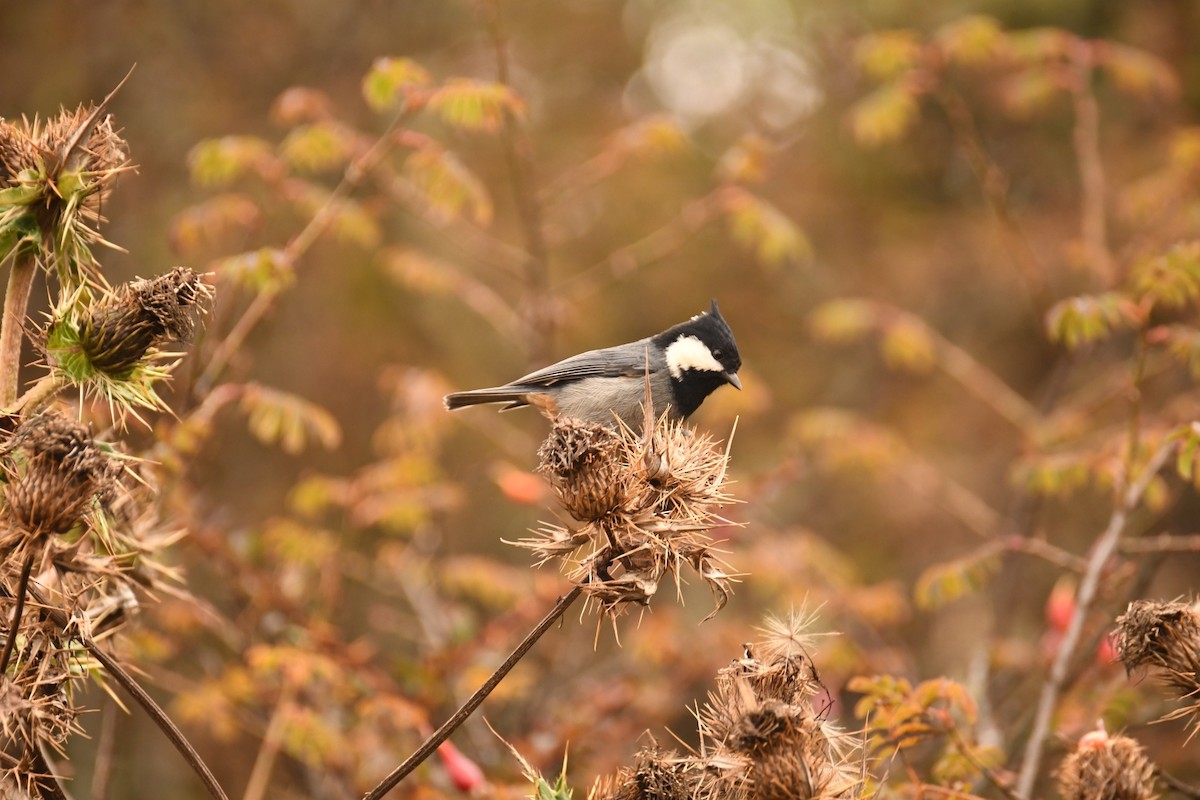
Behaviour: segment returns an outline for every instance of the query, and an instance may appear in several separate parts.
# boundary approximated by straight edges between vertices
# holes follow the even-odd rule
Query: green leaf
[[[1075,35],[1063,29],[1051,27],[1037,27],[1007,33],[1010,52],[1019,60],[1028,63],[1038,63],[1063,60],[1069,57],[1072,46],[1078,40]]]
[[[525,102],[509,87],[503,84],[465,79],[452,79],[433,91],[427,101],[428,108],[437,114],[445,123],[460,129],[472,132],[494,133],[500,130],[507,117],[522,119],[525,114]]]
[[[808,327],[815,337],[823,341],[835,344],[844,344],[859,340],[876,325],[876,316],[874,304],[866,300],[850,298],[832,300],[822,304],[809,314],[807,321]]]
[[[944,26],[937,31],[935,39],[949,61],[960,65],[973,67],[985,65],[1000,60],[1008,54],[1010,46],[1007,36],[997,20],[985,15],[970,15],[954,21]]]
[[[1140,300],[1149,302],[1151,307],[1160,305],[1173,308],[1180,308],[1193,302],[1200,294],[1200,241],[1178,243],[1167,253],[1145,260],[1136,266],[1133,273],[1133,286]]]
[[[1142,97],[1156,96],[1170,98],[1179,95],[1179,81],[1174,71],[1165,61],[1146,51],[1126,45],[1107,41],[1098,44],[1094,49],[1098,65],[1112,80],[1117,88],[1131,95]]]
[[[850,110],[850,123],[854,137],[862,146],[875,147],[896,141],[904,136],[916,121],[918,110],[916,92],[907,80],[898,79],[883,84],[855,104]]]
[[[293,394],[259,385],[253,384],[247,386],[241,398],[240,407],[247,416],[249,430],[263,444],[278,445],[286,454],[295,455],[304,450],[313,441],[329,450],[335,449],[341,442],[341,432],[336,420],[327,410]]]
[[[904,316],[886,325],[881,342],[882,353],[885,361],[890,367],[920,373],[928,372],[935,364],[936,352],[934,340],[926,326],[912,317]]]
[[[859,67],[869,76],[880,81],[889,80],[917,66],[922,54],[922,46],[916,33],[910,30],[891,30],[863,36],[855,43],[854,58]]]
[[[200,186],[211,187],[226,186],[250,173],[264,174],[277,166],[271,147],[265,140],[249,136],[228,136],[220,138],[203,140],[194,146],[188,154],[188,163],[193,182]]]
[[[1033,494],[1049,497],[1064,497],[1088,485],[1094,476],[1092,458],[1091,454],[1061,453],[1054,454],[1031,455],[1019,461],[1012,470],[1011,481],[1016,485]]]
[[[730,187],[724,196],[724,207],[732,236],[736,242],[750,250],[760,262],[773,266],[806,258],[811,255],[811,247],[805,235],[787,216],[765,200],[739,188]]]
[[[989,544],[961,558],[932,565],[923,571],[916,581],[914,592],[915,601],[920,608],[928,610],[940,608],[978,591],[986,586],[1001,567],[1002,547],[996,544]]]
[[[343,126],[328,122],[318,122],[311,124],[298,126],[290,131],[281,144],[281,153],[284,159],[298,171],[310,173],[324,172],[344,166],[353,153],[353,141]]]
[[[493,211],[491,200],[482,182],[462,164],[454,154],[435,145],[431,144],[413,152],[404,161],[403,172],[417,190],[425,197],[435,218],[443,222],[448,222],[465,216],[481,226],[491,222]]]
[[[1005,109],[1012,115],[1019,118],[1027,118],[1049,106],[1054,97],[1060,93],[1063,88],[1046,69],[1039,66],[1025,69],[1015,72],[1004,81],[1001,87],[1001,96]]]
[[[431,78],[427,70],[415,61],[407,58],[381,57],[375,60],[362,82],[362,93],[369,106],[376,111],[383,111],[397,107],[403,102],[407,102],[414,90],[421,89],[429,85]]]
[[[1142,321],[1143,315],[1131,298],[1124,293],[1115,291],[1094,295],[1084,295],[1068,298],[1058,302],[1047,312],[1046,323],[1049,336],[1054,341],[1064,342],[1071,349],[1108,338],[1115,329],[1134,327]]]
[[[214,266],[217,273],[234,284],[256,293],[280,291],[294,281],[294,266],[282,249],[265,247],[258,250],[227,257],[216,262]]]

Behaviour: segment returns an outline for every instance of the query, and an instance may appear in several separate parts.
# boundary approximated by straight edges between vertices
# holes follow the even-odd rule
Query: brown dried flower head
[[[596,521],[618,509],[625,499],[622,492],[625,483],[620,480],[621,465],[617,455],[621,439],[611,428],[599,424],[568,418],[560,418],[553,427],[548,437],[539,450],[539,470],[546,475],[562,506],[576,519],[582,522]]]
[[[38,154],[35,144],[26,130],[0,118],[0,188],[6,188],[13,185],[22,171],[36,168]]]
[[[1074,752],[1066,757],[1056,773],[1060,796],[1066,800],[1151,800],[1156,796],[1153,783],[1155,767],[1146,756],[1141,745],[1131,738],[1121,735],[1109,736],[1102,727],[1081,738]]]
[[[8,516],[22,538],[37,538],[47,534],[63,534],[76,526],[95,501],[107,502],[115,493],[120,466],[98,449],[86,427],[58,415],[47,414],[29,420],[18,428],[8,445],[10,450],[19,449],[22,457],[10,456],[8,465],[9,479],[5,492]]]
[[[683,756],[651,746],[640,751],[633,765],[597,782],[589,796],[590,800],[657,800],[664,798],[719,800],[849,800],[858,796],[864,779],[857,741],[828,725],[813,698],[824,691],[802,646],[810,636],[799,628],[812,622],[813,615],[794,615],[786,622],[770,621],[768,640],[746,646],[745,656],[720,671],[707,703],[698,713],[701,745],[697,754]]]
[[[93,367],[110,374],[117,375],[127,372],[139,364],[149,351],[166,341],[186,341],[194,333],[196,309],[204,310],[203,303],[211,297],[211,290],[192,270],[185,267],[176,267],[170,272],[152,279],[137,280],[119,286],[112,296],[98,303],[89,310],[80,327],[80,345]]]
[[[1196,604],[1139,600],[1130,603],[1126,613],[1117,618],[1113,640],[1115,651],[1129,673],[1144,666],[1157,669],[1166,682],[1179,692],[1180,698],[1192,700],[1190,704],[1167,715],[1165,719],[1192,716],[1192,735],[1200,728],[1200,658],[1200,609]]]
[[[731,524],[718,514],[723,506],[736,501],[724,491],[729,451],[717,448],[712,439],[666,417],[647,418],[645,431],[636,432],[623,425],[614,429],[566,418],[557,419],[547,441],[540,450],[540,471],[546,474],[565,510],[583,526],[544,525],[534,536],[515,543],[534,552],[539,564],[556,558],[562,561],[571,580],[584,588],[588,598],[613,613],[630,604],[647,605],[665,577],[679,586],[682,566],[690,564],[715,594],[718,611],[725,604],[734,580],[714,552],[710,530]]]

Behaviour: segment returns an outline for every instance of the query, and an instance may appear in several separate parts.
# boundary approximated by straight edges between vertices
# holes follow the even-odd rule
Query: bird
[[[658,334],[621,345],[579,353],[500,386],[450,393],[443,400],[448,411],[479,404],[505,403],[504,410],[533,405],[551,418],[568,417],[613,428],[618,420],[635,429],[644,417],[643,404],[648,380],[655,418],[665,413],[673,420],[688,419],[712,392],[726,384],[740,390],[741,357],[729,325],[721,315],[714,298],[709,309]]]

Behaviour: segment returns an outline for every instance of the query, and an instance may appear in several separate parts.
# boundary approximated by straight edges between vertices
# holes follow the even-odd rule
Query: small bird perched
[[[452,410],[475,404],[507,403],[503,410],[534,404],[550,417],[564,416],[611,426],[617,417],[631,427],[639,426],[643,417],[641,405],[645,396],[645,380],[649,381],[655,417],[667,412],[674,419],[685,419],[695,412],[710,393],[726,383],[742,389],[737,373],[742,362],[732,333],[713,299],[709,310],[654,336],[609,348],[587,351],[540,369],[506,385],[448,394],[444,400],[447,409]]]

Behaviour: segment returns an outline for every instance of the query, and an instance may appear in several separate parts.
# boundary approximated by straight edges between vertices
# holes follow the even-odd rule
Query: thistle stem
[[[581,585],[576,585],[565,595],[559,599],[557,603],[517,646],[509,656],[471,697],[444,723],[411,755],[397,767],[363,798],[363,800],[380,800],[404,778],[429,757],[474,711],[499,684],[540,638],[548,631],[579,597],[583,590]]]
[[[67,382],[61,378],[53,375],[46,375],[40,379],[21,396],[5,409],[6,413],[16,414],[23,411],[26,417],[30,416],[44,405],[66,386]]]
[[[32,254],[21,252],[13,261],[10,268],[3,308],[3,315],[0,321],[0,405],[7,408],[16,399],[20,364],[24,321],[36,270],[36,261]]]
[[[3,651],[0,655],[0,677],[6,672],[13,652],[19,626],[22,618],[27,590],[36,551],[31,550],[27,555],[21,571],[17,587],[14,595],[15,605],[11,622],[8,629]]]

